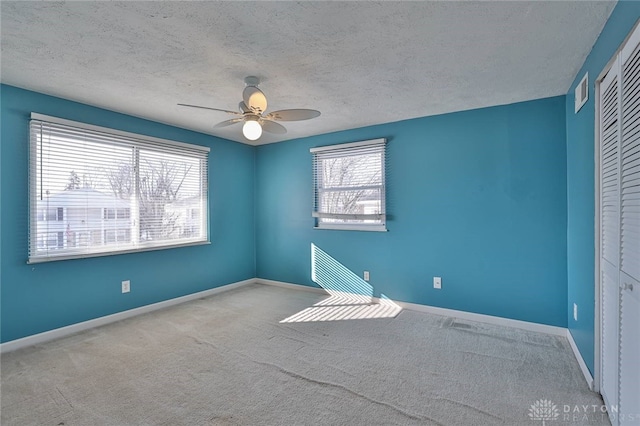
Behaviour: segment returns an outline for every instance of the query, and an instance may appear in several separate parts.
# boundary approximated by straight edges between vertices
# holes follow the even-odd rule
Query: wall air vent
[[[589,88],[588,85],[588,73],[585,73],[584,77],[581,80],[575,89],[575,113],[577,113],[586,102],[588,99]]]

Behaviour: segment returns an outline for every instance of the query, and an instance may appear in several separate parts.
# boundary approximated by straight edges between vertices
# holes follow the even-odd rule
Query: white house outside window
[[[33,113],[30,125],[30,203],[29,263],[208,243],[207,163],[209,148],[159,139],[78,123]]]
[[[322,229],[335,229],[381,231],[386,231],[385,188],[385,139],[374,140],[313,148],[310,150],[313,156],[314,198],[314,206],[312,215],[316,218],[316,227]]]

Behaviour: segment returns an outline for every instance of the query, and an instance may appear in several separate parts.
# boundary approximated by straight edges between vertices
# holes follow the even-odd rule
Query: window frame
[[[210,244],[209,195],[209,147],[148,136],[74,121],[32,112],[29,124],[29,164],[28,168],[29,182],[28,205],[29,215],[27,264],[65,260],[107,256]],[[85,250],[69,250],[65,248],[53,252],[47,251],[38,255],[39,234],[47,230],[38,230],[39,217],[37,180],[42,172],[37,170],[38,137],[33,135],[32,122],[38,122],[75,128],[89,132],[97,132],[104,136],[113,136],[113,146],[121,144],[123,138],[130,140],[133,151],[159,152],[164,148],[179,156],[184,152],[184,157],[200,161],[199,179],[200,183],[200,201],[202,208],[202,217],[200,222],[202,227],[202,235],[189,241],[183,239],[169,240],[156,240],[152,245],[139,241],[126,247],[115,248],[110,244],[90,246]],[[121,208],[113,208],[113,222],[120,220],[140,221],[135,206],[130,206],[128,218],[118,218],[118,212]],[[107,207],[96,207],[101,210],[100,216],[105,222],[107,213]],[[131,224],[130,234],[136,233],[139,225]],[[81,230],[86,234],[91,230]]]
[[[387,232],[386,221],[386,154],[387,140],[383,138],[317,147],[311,148],[313,176],[313,206],[312,215],[315,220],[314,229]],[[382,155],[380,166],[381,179],[379,184],[352,186],[345,187],[344,191],[355,190],[363,190],[380,189],[380,213],[363,213],[343,214],[317,211],[321,208],[320,201],[320,191],[319,184],[323,179],[319,176],[322,172],[319,162],[324,158],[330,158],[334,155],[338,157],[365,155],[368,149],[372,152],[377,149]],[[322,222],[323,218],[331,219],[360,220],[377,220],[377,223],[332,223]]]

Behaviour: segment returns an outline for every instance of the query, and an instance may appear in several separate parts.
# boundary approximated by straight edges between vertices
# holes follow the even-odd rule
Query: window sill
[[[186,247],[204,245],[210,245],[211,241],[198,241],[194,242],[162,246],[154,246],[142,247],[134,249],[104,252],[86,253],[62,254],[58,256],[48,257],[44,257],[28,259],[27,264],[32,264],[68,260],[101,257],[111,256],[124,254],[137,253]]]
[[[328,230],[351,231],[355,231],[376,232],[388,232],[387,228],[383,225],[375,226],[355,226],[333,225],[324,225],[320,226],[316,226],[312,229],[319,230]]]

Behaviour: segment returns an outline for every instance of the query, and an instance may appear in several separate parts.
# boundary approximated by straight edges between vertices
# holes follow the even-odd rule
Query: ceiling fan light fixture
[[[245,138],[249,140],[254,141],[260,138],[262,134],[262,128],[260,124],[257,120],[248,120],[244,123],[242,131]]]
[[[265,94],[257,87],[261,80],[254,76],[249,76],[245,78],[246,86],[242,94],[243,100],[239,102],[238,106],[239,112],[229,110],[189,104],[177,104],[182,106],[224,112],[235,117],[218,123],[213,127],[214,129],[223,128],[234,124],[243,122],[242,132],[245,139],[251,141],[257,141],[262,135],[263,131],[268,133],[280,135],[288,133],[286,128],[277,121],[298,121],[311,119],[320,116],[320,111],[309,109],[284,109],[266,113],[267,105],[267,100]]]

